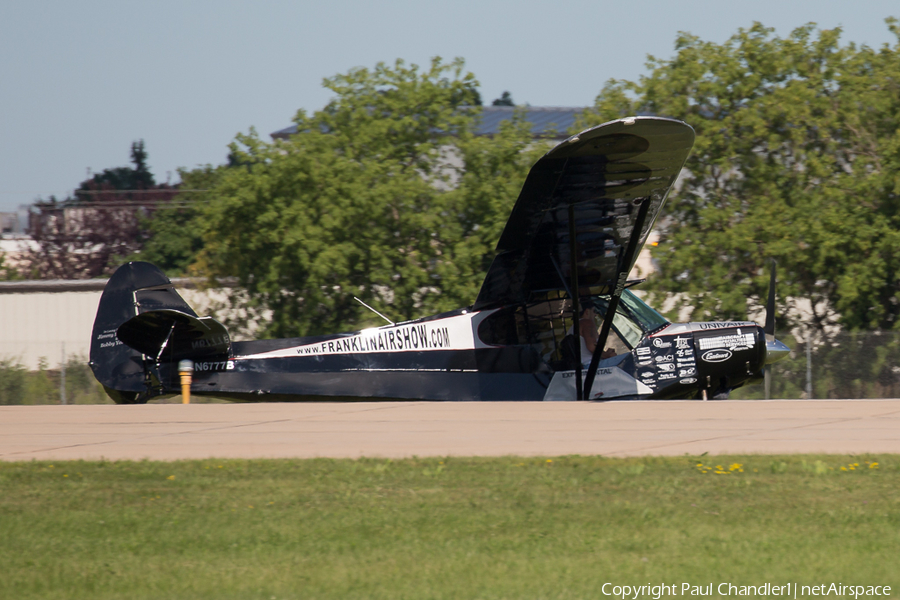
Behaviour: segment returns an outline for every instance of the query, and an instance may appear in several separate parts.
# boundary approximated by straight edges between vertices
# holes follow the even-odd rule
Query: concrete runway
[[[824,401],[781,400],[701,402],[693,401],[580,403],[485,403],[391,402],[279,404],[219,404],[120,406],[0,406],[0,460],[139,459],[170,460],[205,458],[346,457],[473,456],[555,456],[571,454],[619,456],[748,453],[900,453],[900,400],[846,400]]]

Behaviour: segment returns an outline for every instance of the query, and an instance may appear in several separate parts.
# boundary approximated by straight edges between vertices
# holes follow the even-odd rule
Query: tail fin
[[[184,358],[210,358],[230,355],[230,339],[223,325],[210,318],[200,318],[175,290],[170,280],[154,265],[144,262],[130,262],[119,268],[109,280],[102,295],[93,329],[90,356],[90,364],[95,376],[116,403],[143,403],[151,396],[164,393],[168,383],[159,379],[159,363],[177,361]]]

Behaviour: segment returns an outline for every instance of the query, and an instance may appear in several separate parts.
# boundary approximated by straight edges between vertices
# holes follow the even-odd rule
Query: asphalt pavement
[[[141,459],[166,460],[209,458],[343,457],[480,456],[520,455],[524,456],[597,455],[617,456],[805,453],[900,453],[900,400],[769,401],[722,401],[499,403],[408,402],[212,404],[164,404],[137,406],[0,406],[0,460]]]

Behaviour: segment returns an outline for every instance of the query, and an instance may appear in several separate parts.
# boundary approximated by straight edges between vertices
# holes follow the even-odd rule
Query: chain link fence
[[[64,360],[57,360],[52,367],[47,359],[40,359],[36,368],[28,368],[16,357],[0,356],[0,405],[69,404],[111,404],[112,402],[94,377],[85,356],[67,356]],[[58,350],[64,352],[64,346]]]
[[[827,341],[818,343],[788,336],[778,337],[793,350],[788,357],[770,367],[769,399],[872,399],[900,397],[900,332],[869,331],[865,332],[840,332]],[[730,397],[734,399],[766,399],[765,386],[760,384],[734,390]]]

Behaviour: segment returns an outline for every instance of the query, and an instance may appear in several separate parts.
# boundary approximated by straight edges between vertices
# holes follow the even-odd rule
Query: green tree
[[[356,69],[323,82],[336,96],[325,108],[310,115],[301,110],[294,119],[299,132],[288,141],[265,142],[253,132],[239,136],[231,148],[232,166],[220,172],[198,213],[203,229],[203,246],[196,263],[197,270],[213,277],[235,276],[250,298],[251,308],[266,309],[273,315],[263,334],[278,336],[318,334],[380,322],[352,299],[355,295],[398,321],[470,303],[475,299],[471,279],[480,283],[499,228],[510,210],[527,171],[521,156],[528,154],[529,135],[520,118],[509,124],[493,144],[473,136],[479,114],[478,83],[459,58],[447,64],[436,57],[425,70],[398,60],[392,67],[381,63],[373,69]],[[501,178],[487,183],[479,177]]]
[[[628,114],[649,113],[685,120],[697,130],[697,141],[683,177],[664,214],[660,246],[653,252],[660,270],[652,285],[658,292],[679,294],[680,306],[693,306],[693,318],[742,318],[763,303],[767,287],[766,260],[774,257],[779,263],[779,314],[808,300],[812,309],[811,323],[821,335],[835,320],[847,328],[895,328],[900,314],[900,209],[900,43],[878,49],[839,44],[840,30],[817,30],[813,24],[798,28],[783,40],[757,22],[720,45],[683,33],[676,39],[675,56],[667,61],[649,57],[649,74],[636,82],[611,81],[603,88],[585,125]],[[889,29],[900,38],[897,20],[887,19]]]
[[[0,405],[14,405],[23,404],[28,380],[28,373],[26,369],[15,360],[7,358],[0,358]]]
[[[531,125],[526,119],[524,111],[516,110],[512,119],[502,122],[498,134],[488,137],[468,136],[457,141],[456,149],[462,162],[456,188],[445,196],[447,217],[442,224],[442,239],[446,241],[445,258],[437,267],[443,282],[441,309],[450,309],[471,304],[476,297],[488,268],[494,257],[494,250],[531,166],[552,146],[553,142],[533,140]]]
[[[13,265],[7,259],[6,253],[0,251],[0,281],[7,281],[23,279],[19,268]]]
[[[207,200],[207,191],[215,186],[229,166],[225,165],[217,166],[207,165],[191,170],[180,170],[181,181],[179,195],[170,203],[157,210],[146,220],[147,238],[140,251],[128,258],[132,260],[143,260],[153,263],[170,276],[178,276],[191,274],[191,266],[196,262],[198,254],[203,249],[201,207]]]
[[[506,106],[510,107],[515,106],[515,104],[509,91],[504,91],[500,97],[493,100],[492,102],[492,106]]]
[[[50,279],[77,279],[97,277],[112,272],[129,256],[139,251],[148,235],[146,226],[147,218],[157,207],[168,205],[177,194],[177,189],[169,184],[156,184],[146,165],[147,154],[142,141],[132,143],[131,152],[133,167],[119,167],[106,169],[81,183],[74,195],[60,201],[54,197],[34,203],[30,218],[30,234],[36,245],[26,254],[24,271],[32,277]]]
[[[143,139],[132,143],[131,150],[131,161],[134,167],[118,167],[105,169],[101,172],[94,175],[79,186],[78,191],[89,192],[96,190],[108,189],[120,191],[129,190],[142,190],[149,189],[155,186],[155,178],[149,170],[146,163],[148,154],[145,149]]]

